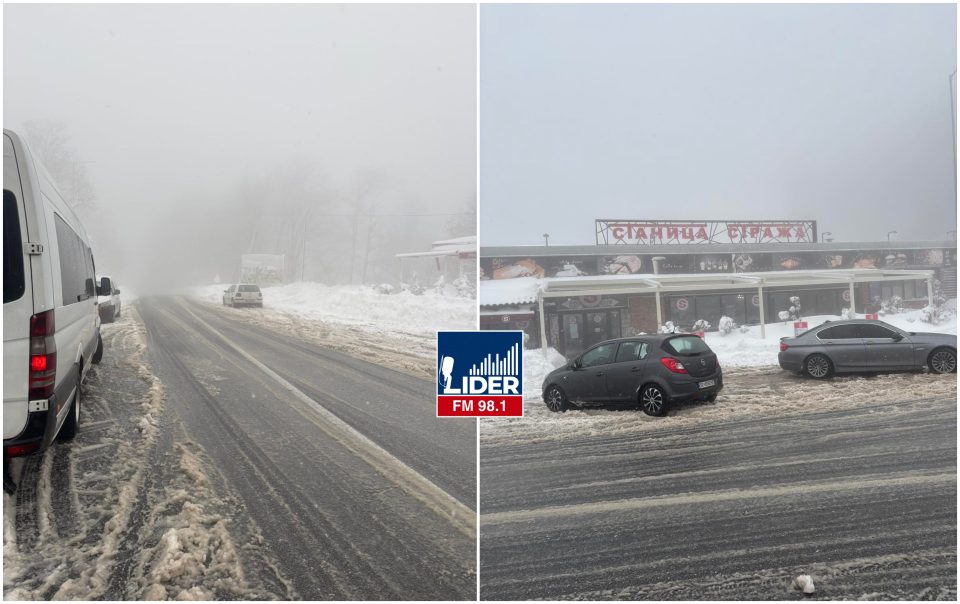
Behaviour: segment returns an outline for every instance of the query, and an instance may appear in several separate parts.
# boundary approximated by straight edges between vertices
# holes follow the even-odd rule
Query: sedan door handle
[[[598,377],[600,377],[604,375],[604,372],[600,371],[601,372],[597,372],[596,375]]]
[[[631,372],[638,372],[640,371],[640,367],[632,367],[631,370]]]

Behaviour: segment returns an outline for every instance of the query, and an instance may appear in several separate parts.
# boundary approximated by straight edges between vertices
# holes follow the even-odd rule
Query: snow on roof
[[[523,304],[533,303],[537,301],[537,294],[540,289],[542,280],[534,277],[519,277],[519,278],[495,280],[481,280],[479,298],[481,306],[489,306]]]
[[[456,245],[456,246],[469,245],[476,246],[477,240],[476,235],[468,236],[437,241],[433,242],[432,247]]]
[[[476,257],[477,247],[476,235],[432,242],[431,250],[420,252],[413,252],[396,254],[396,258],[423,257],[452,256],[459,256]]]

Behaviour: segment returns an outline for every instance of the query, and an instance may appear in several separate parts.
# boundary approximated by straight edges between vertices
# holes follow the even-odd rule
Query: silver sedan
[[[882,321],[870,320],[843,320],[824,323],[793,338],[783,338],[780,343],[779,364],[785,370],[800,372],[815,379],[826,379],[837,373],[928,369],[933,372],[942,374],[955,372],[957,368],[957,335],[935,333],[905,332]]]

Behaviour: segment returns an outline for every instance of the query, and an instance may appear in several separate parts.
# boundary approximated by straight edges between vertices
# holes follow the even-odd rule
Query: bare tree
[[[24,132],[31,150],[44,166],[67,202],[77,213],[92,213],[96,208],[94,188],[87,174],[86,165],[91,162],[82,161],[73,147],[65,126],[59,122],[47,120],[32,120],[24,123]]]
[[[455,207],[456,214],[450,217],[446,226],[447,235],[452,238],[457,237],[463,237],[475,234],[477,230],[476,223],[476,213],[477,205],[475,193],[469,197],[460,205]]]
[[[363,255],[361,265],[361,283],[365,282],[370,249],[376,224],[376,215],[378,210],[383,204],[387,182],[386,177],[380,172],[369,168],[362,171],[358,175],[353,207],[353,218],[350,271],[350,282],[354,284],[355,268],[357,252],[358,232],[362,217],[366,217],[366,226],[364,240]]]

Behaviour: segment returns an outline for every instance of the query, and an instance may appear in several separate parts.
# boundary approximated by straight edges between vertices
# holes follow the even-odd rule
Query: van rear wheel
[[[61,428],[59,435],[59,439],[63,441],[68,441],[73,439],[77,434],[79,427],[79,420],[81,409],[81,388],[80,377],[78,377],[73,400],[70,411]]]
[[[94,358],[90,359],[93,363],[95,365],[99,364],[101,359],[103,358],[103,338],[100,337],[100,334],[97,334],[97,349],[93,353],[93,357]]]
[[[92,358],[92,364],[99,364],[102,358],[103,352],[103,343],[100,334],[98,334],[97,347],[94,354]]]

